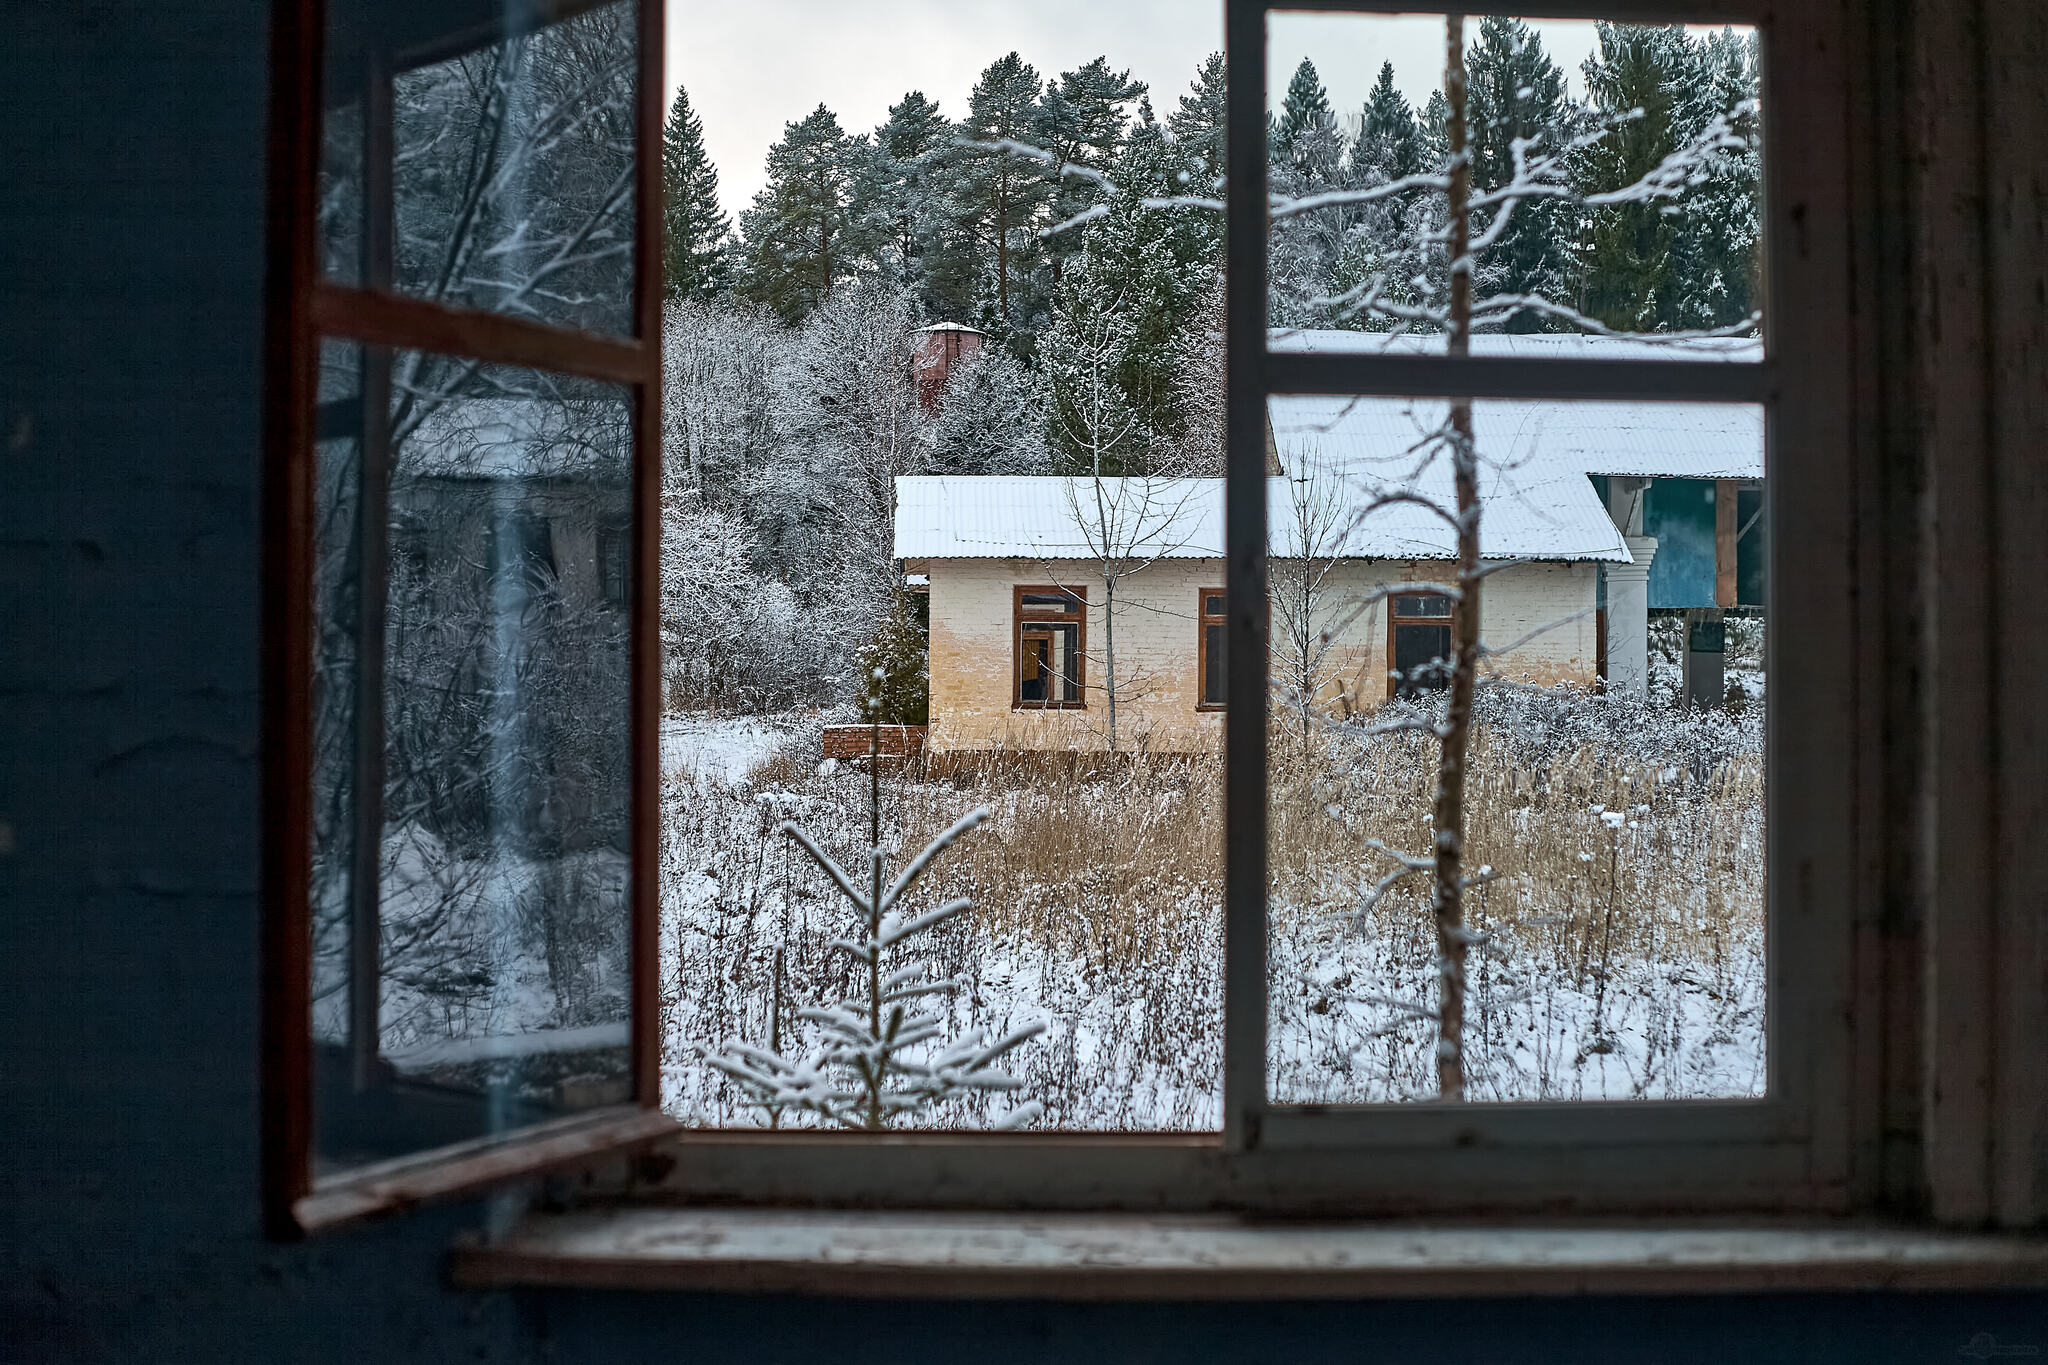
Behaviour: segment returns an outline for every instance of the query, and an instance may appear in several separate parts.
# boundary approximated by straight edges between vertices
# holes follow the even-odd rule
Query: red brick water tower
[[[948,378],[956,364],[980,351],[986,340],[985,333],[958,323],[937,323],[919,329],[915,345],[913,365],[920,405],[928,412],[935,411]]]

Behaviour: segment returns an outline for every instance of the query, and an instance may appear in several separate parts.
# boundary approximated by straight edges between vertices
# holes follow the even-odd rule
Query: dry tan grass
[[[1725,1093],[1761,1061],[1693,1056],[1708,1033],[1760,1050],[1760,1022],[1741,1023],[1761,997],[1763,773],[1753,744],[1708,762],[1666,762],[1657,743],[1618,745],[1596,734],[1531,746],[1511,725],[1479,725],[1473,757],[1467,865],[1495,873],[1470,899],[1474,927],[1495,937],[1475,957],[1473,1049],[1495,1097]],[[1048,1126],[1092,1129],[1210,1127],[1220,1109],[1222,763],[1215,757],[1004,755],[883,774],[884,825],[896,861],[978,803],[995,817],[941,860],[921,890],[924,901],[971,895],[977,911],[934,934],[935,969],[966,984],[955,1005],[960,1026],[1000,1023],[1039,1008],[1054,1027],[1018,1058],[1028,1096],[1046,1103]],[[1365,841],[1423,851],[1436,746],[1409,734],[1358,739],[1275,730],[1271,765],[1272,978],[1277,1098],[1404,1098],[1428,1087],[1421,1029],[1408,1039],[1366,1000],[1393,996],[1427,1008],[1433,947],[1426,887],[1417,877],[1359,917],[1358,894],[1392,865]],[[670,1062],[734,1036],[766,1040],[775,946],[786,946],[788,1004],[817,1002],[850,985],[825,942],[844,929],[835,894],[773,835],[774,815],[794,815],[853,866],[865,841],[867,777],[854,765],[823,772],[801,740],[734,789],[676,787],[668,804],[670,876],[714,871],[715,899],[669,926]],[[747,1122],[751,1116],[713,1082],[677,1089],[698,1121]],[[1627,1075],[1587,1081],[1588,1052],[1596,1069],[1635,1049]],[[964,1110],[941,1121],[972,1126],[979,1116]]]

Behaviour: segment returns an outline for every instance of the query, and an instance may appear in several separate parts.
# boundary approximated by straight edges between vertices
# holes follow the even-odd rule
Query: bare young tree
[[[1281,703],[1295,714],[1305,752],[1315,725],[1320,699],[1335,678],[1333,641],[1348,617],[1333,580],[1343,560],[1350,517],[1342,497],[1341,480],[1312,455],[1281,475],[1288,495],[1286,513],[1269,566],[1270,649]]]

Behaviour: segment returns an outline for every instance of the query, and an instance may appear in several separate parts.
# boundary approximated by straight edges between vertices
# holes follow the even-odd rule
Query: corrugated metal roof
[[[1759,408],[1742,404],[1579,401],[1481,400],[1474,403],[1474,440],[1483,463],[1506,468],[1539,468],[1553,475],[1565,473],[1688,478],[1761,478],[1764,474],[1763,414]],[[1290,459],[1320,452],[1320,459],[1370,468],[1414,463],[1405,453],[1422,435],[1445,422],[1447,405],[1441,400],[1277,396],[1269,400],[1269,416],[1283,467],[1293,469]]]
[[[1141,558],[1222,558],[1223,498],[1220,479],[1105,479],[1098,485],[1086,478],[990,476],[899,477],[894,554],[912,560],[957,558],[1092,559],[1104,549]],[[1449,558],[1455,553],[1451,529],[1443,519],[1412,503],[1372,506],[1382,489],[1398,486],[1448,500],[1451,482],[1447,470],[1428,470],[1411,485],[1361,476],[1268,479],[1272,554],[1284,557],[1299,555],[1298,508],[1331,507],[1321,553],[1369,558]],[[1481,536],[1487,557],[1627,561],[1627,551],[1590,484],[1581,476],[1541,481],[1511,470],[1488,480],[1501,512],[1489,508]]]
[[[1764,476],[1762,411],[1740,404],[1482,400],[1474,405],[1475,440],[1482,462],[1482,548],[1488,558],[1626,561],[1628,552],[1587,475],[1755,479]],[[1384,502],[1388,493],[1413,493],[1448,508],[1454,501],[1448,458],[1427,439],[1444,424],[1447,406],[1442,400],[1275,396],[1267,409],[1283,477],[1268,481],[1273,555],[1298,556],[1300,505],[1328,503],[1338,552],[1366,558],[1449,558],[1454,552],[1453,531],[1441,516],[1412,502]],[[895,553],[902,558],[1094,558],[1105,538],[1140,554],[1179,558],[1222,556],[1221,480],[1103,480],[1099,507],[1093,481],[1056,478],[957,476],[899,479]],[[1473,338],[1477,354],[1677,358],[1668,345],[1596,337],[1488,335]],[[1427,350],[1442,339],[1345,332],[1273,332],[1274,350]],[[1761,354],[1755,341],[1721,341],[1686,352],[1741,360]]]
[[[1718,360],[1741,364],[1763,359],[1762,342],[1752,338],[1643,339],[1568,333],[1515,334],[1482,333],[1471,336],[1471,354],[1484,357],[1559,358],[1691,361]],[[1268,350],[1285,353],[1443,355],[1447,339],[1442,334],[1378,333],[1344,330],[1290,329],[1270,329]]]

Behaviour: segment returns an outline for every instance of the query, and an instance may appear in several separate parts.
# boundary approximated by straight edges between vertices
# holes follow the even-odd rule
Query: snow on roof
[[[1480,332],[1471,337],[1471,354],[1482,357],[1559,358],[1636,360],[1756,362],[1763,358],[1762,342],[1754,338],[1696,338],[1612,337],[1572,333],[1509,334]],[[1446,341],[1442,334],[1374,333],[1361,331],[1275,328],[1268,331],[1268,350],[1281,353],[1443,355]]]
[[[1479,400],[1474,403],[1474,441],[1483,464],[1582,474],[1661,477],[1761,479],[1765,472],[1762,410],[1742,404],[1519,400]],[[1282,466],[1294,472],[1293,459],[1312,454],[1347,465],[1413,464],[1404,452],[1445,420],[1446,404],[1442,400],[1279,396],[1269,399],[1268,413]]]
[[[1762,410],[1743,404],[1483,399],[1474,404],[1475,441],[1482,463],[1482,551],[1489,558],[1627,561],[1627,550],[1588,475],[1758,479],[1765,473]],[[899,478],[895,554],[902,558],[1095,558],[1105,537],[1143,554],[1182,559],[1222,556],[1221,480],[1105,480],[1100,508],[1092,481],[1042,477],[955,476]],[[1329,501],[1344,535],[1333,552],[1366,558],[1450,558],[1455,551],[1451,526],[1427,508],[1408,501],[1376,505],[1388,491],[1410,491],[1448,508],[1454,501],[1448,457],[1425,438],[1444,424],[1447,405],[1441,400],[1281,395],[1269,398],[1268,417],[1283,477],[1268,480],[1272,554],[1296,555],[1302,501]],[[1667,343],[1583,336],[1490,334],[1472,338],[1478,355],[1756,359],[1761,343],[1743,338],[1690,343],[1683,352]],[[1442,347],[1441,337],[1277,330],[1270,335],[1273,350],[1420,353]]]
[[[1097,558],[1105,544],[1137,558],[1208,559],[1223,556],[1223,485],[1220,479],[1102,479],[1077,478],[1013,476],[916,476],[898,478],[894,555],[903,559],[996,558],[1063,560]],[[1343,477],[1268,478],[1270,553],[1287,558],[1300,555],[1299,508],[1328,504],[1330,531],[1320,542],[1321,553],[1365,558],[1444,559],[1455,554],[1449,525],[1426,509],[1407,502],[1367,510],[1376,495],[1392,483],[1363,470]],[[1529,478],[1524,471],[1491,471],[1488,486],[1503,511],[1484,522],[1483,543],[1488,558],[1628,561],[1628,552],[1590,484],[1581,475],[1557,479]],[[1413,483],[1414,490],[1449,499],[1450,474],[1441,459]]]
[[[950,331],[967,332],[985,336],[979,329],[956,323],[942,322],[924,326],[916,329],[920,332],[946,332]]]

